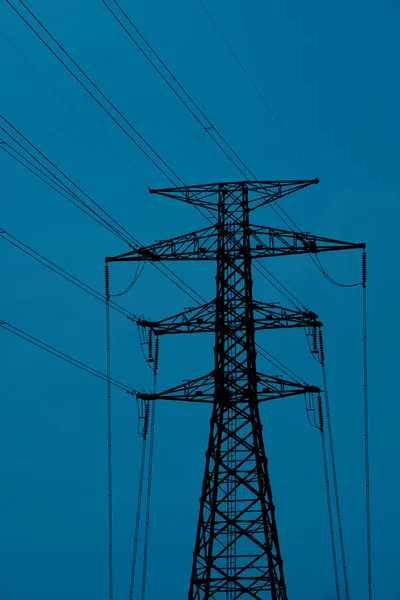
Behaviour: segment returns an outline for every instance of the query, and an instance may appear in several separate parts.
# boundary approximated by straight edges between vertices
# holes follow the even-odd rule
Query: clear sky
[[[305,232],[368,244],[368,285],[373,576],[375,599],[398,600],[398,520],[399,407],[394,379],[398,366],[398,281],[399,157],[398,5],[394,0],[319,2],[221,0],[207,6],[273,110],[321,183],[284,200],[282,205]],[[2,490],[0,502],[1,560],[0,597],[5,600],[107,599],[107,444],[105,384],[0,329],[1,375],[0,463]],[[148,194],[146,186],[165,187],[168,181],[102,111],[18,17],[5,0],[0,4],[0,30],[15,48],[0,36],[1,114],[144,244],[206,226],[203,218],[190,206]],[[241,176],[215,146],[123,32],[100,0],[26,0],[37,17],[186,183],[235,180]],[[295,179],[312,177],[244,76],[197,0],[121,0],[121,4],[182,84],[259,179]],[[306,256],[268,261],[267,267],[324,322],[328,374],[351,599],[367,599],[364,501],[361,290],[332,287]],[[319,434],[309,426],[301,397],[263,406],[262,417],[290,600],[335,599]],[[187,595],[210,414],[205,406],[163,403],[157,409],[153,497],[149,554],[148,598],[181,599]],[[5,154],[0,153],[1,211],[0,227],[102,292],[104,284],[104,256],[125,252],[128,248]],[[0,298],[0,318],[100,370],[105,371],[105,307],[0,239],[2,291]],[[115,600],[127,597],[128,590],[141,439],[136,433],[137,415],[134,398],[118,390],[113,392],[115,547]],[[179,336],[161,342],[159,390],[203,374],[212,369],[212,337]],[[131,293],[120,301],[133,313],[161,319],[194,303],[148,264]],[[117,313],[112,315],[112,375],[135,388],[149,388],[152,376],[141,355],[136,326]],[[262,345],[313,385],[321,385],[321,374],[310,354],[302,331],[260,335]],[[328,274],[346,283],[360,280],[361,256],[358,252],[321,257]],[[214,296],[213,266],[174,265],[175,271],[209,300]],[[111,289],[116,293],[131,281],[133,266],[112,266]],[[254,295],[261,300],[289,303],[257,274]],[[271,210],[263,207],[255,220],[261,224],[285,227]],[[258,370],[278,374],[261,358]],[[29,66],[16,49],[25,57],[57,93]]]

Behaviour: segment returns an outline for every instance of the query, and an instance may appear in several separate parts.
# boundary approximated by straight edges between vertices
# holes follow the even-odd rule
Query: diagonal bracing
[[[252,259],[296,254],[306,254],[360,248],[365,246],[303,233],[252,225],[249,218],[253,209],[318,182],[310,181],[231,182],[151,191],[202,207],[215,214],[215,222],[209,227],[113,257],[107,257],[106,262],[189,260],[216,260],[216,295],[213,301],[159,321],[140,320],[139,325],[157,334],[214,332],[214,368],[211,373],[156,394],[138,394],[147,401],[168,400],[212,403],[212,413],[189,590],[188,600],[288,600],[270,480],[259,411],[260,401],[321,392],[318,388],[295,381],[288,381],[276,376],[260,374],[257,370],[255,332],[260,329],[303,327],[317,328],[321,325],[315,313],[284,308],[279,305],[254,301],[253,296]]]

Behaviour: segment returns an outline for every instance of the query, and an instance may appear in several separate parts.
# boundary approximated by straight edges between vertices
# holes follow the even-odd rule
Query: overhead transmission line
[[[108,492],[108,542],[109,586],[109,599],[113,600],[113,507],[112,466],[112,409],[111,386],[111,339],[110,316],[110,298],[109,275],[109,268],[106,264],[105,271],[105,289],[106,311],[106,357],[107,371],[106,375],[107,385],[107,470]]]
[[[23,139],[28,148],[19,142],[7,129],[0,125],[0,130],[5,137],[0,145],[1,149],[80,210],[98,223],[104,228],[114,234],[131,247],[141,247],[140,242],[135,238],[107,212],[51,161],[4,117],[0,115],[3,120],[12,131]],[[155,268],[159,270],[182,291],[197,303],[201,300],[206,300],[168,267],[164,263],[163,268],[180,282],[175,281],[166,273],[161,270],[159,265],[152,263]],[[255,267],[274,287],[294,304],[301,305],[300,301],[258,260],[259,268]],[[286,291],[286,294],[272,282],[271,277]],[[22,152],[14,148],[11,144],[6,142],[5,139],[11,140]],[[36,157],[31,150],[33,150],[41,156],[43,160]],[[210,221],[209,217],[200,209],[201,214]],[[100,213],[91,207],[89,203],[93,203]],[[75,187],[77,191],[73,190],[69,184]],[[185,290],[182,285],[186,286],[189,291]],[[68,184],[64,183],[63,178],[67,180]],[[25,157],[25,152],[30,158]],[[113,223],[108,223],[109,218]],[[291,294],[291,300],[287,294]],[[267,272],[270,277],[265,276]],[[259,269],[263,269],[264,273]]]
[[[123,9],[117,0],[101,0],[131,40],[176,96],[199,124],[235,167],[246,179],[258,180],[254,173],[240,157],[216,126],[211,121],[189,93],[172,72],[154,48],[148,41],[131,19]],[[146,49],[137,40],[128,28],[131,28],[144,44]],[[118,14],[111,8],[110,4],[117,8]],[[281,206],[277,205],[282,212]]]
[[[229,42],[202,0],[199,1],[206,14],[221,38],[250,83],[266,108],[271,115],[290,144],[293,148],[300,159],[313,177],[317,177],[294,142],[281,122],[254,81]]]
[[[145,600],[147,579],[148,561],[149,532],[150,528],[151,502],[153,470],[154,452],[155,430],[156,410],[157,402],[152,402],[150,422],[150,436],[149,453],[147,477],[147,486],[145,518],[144,544],[143,549],[142,583],[141,596],[141,600]],[[159,338],[157,335],[155,342],[155,350],[153,360],[153,394],[156,394],[157,388],[157,382],[159,358]],[[131,575],[132,588],[133,588],[135,579],[134,572]],[[131,600],[132,596],[131,591],[130,592],[129,599]]]
[[[98,291],[70,273],[29,246],[25,244],[20,240],[3,229],[0,228],[0,239],[2,239],[27,255],[75,286],[104,304],[106,304],[106,300],[103,294]],[[138,317],[128,310],[118,304],[111,299],[109,302],[111,308],[133,321],[137,321]]]
[[[102,0],[103,3],[131,40],[172,91],[194,118],[212,140],[244,177],[257,180],[255,175],[247,166],[224,137],[214,125],[184,87],[178,80],[163,60],[123,9],[117,0]],[[259,272],[278,290],[277,286],[271,281],[271,277],[297,301],[297,306],[302,305],[285,286],[275,277],[268,271],[260,261],[256,260],[256,263],[264,270],[264,274],[256,267]],[[133,29],[151,53],[153,58],[148,53],[138,42],[129,30],[129,26]],[[289,215],[277,204],[278,209],[290,220]],[[111,3],[118,9],[119,15],[110,7]],[[197,207],[200,213],[208,220],[210,220],[201,209]],[[283,218],[287,226],[292,229],[289,223]],[[300,230],[298,226],[292,221],[296,228]],[[282,294],[288,298],[286,294],[280,290]],[[266,277],[265,272],[269,274],[270,277]],[[277,212],[275,208],[271,206],[272,209]]]
[[[225,155],[228,159],[245,178],[259,181],[254,173],[241,158],[218,129],[210,120],[182,84],[178,80],[160,56],[123,9],[117,0],[102,0],[103,3],[131,40],[193,117],[196,121]],[[302,231],[298,225],[280,205],[277,201],[267,204],[279,217],[291,231]],[[308,254],[317,268],[328,280],[337,285],[341,285],[330,277],[323,268],[320,262],[316,260],[314,256]],[[131,28],[143,43],[145,48],[137,40],[129,28]],[[118,13],[110,7],[111,3],[117,9]],[[290,141],[289,136],[281,125],[281,127]],[[310,171],[315,176],[309,166],[305,163]]]
[[[150,187],[148,185],[121,157],[88,123],[73,107],[50,83],[11,41],[4,33],[0,31],[0,34],[3,38],[25,62],[59,98],[72,112],[101,142],[121,163],[136,179],[146,187]]]
[[[3,320],[0,320],[0,328],[4,329],[16,336],[49,353],[62,360],[95,377],[104,381],[108,381],[108,375],[63,352],[52,346],[18,328]],[[110,384],[134,396],[137,392],[134,388],[125,384],[114,378],[110,378]]]
[[[24,253],[81,290],[102,303],[107,304],[105,296],[89,285],[55,263],[3,229],[0,228],[0,238]],[[128,291],[135,279],[134,278],[127,288],[121,293],[111,295],[108,301],[109,307],[126,317],[136,323],[139,319],[135,314],[121,306],[110,298],[120,296]],[[299,377],[281,362],[268,352],[260,345],[260,344],[256,344],[261,355],[274,366],[282,369],[289,375],[291,374],[294,378],[300,381]]]
[[[177,79],[160,56],[149,43],[117,1],[118,0],[102,0],[103,3],[139,50],[165,82],[175,95],[183,104],[197,122],[231,162],[238,168],[244,177],[248,177],[250,171],[232,147],[214,126],[199,106],[193,99]],[[153,55],[160,65],[158,67],[156,63],[136,40],[129,30],[127,26],[131,26]],[[119,17],[116,13],[110,6],[111,2],[119,10]],[[243,166],[239,168],[237,165],[237,160]]]
[[[48,42],[14,5],[10,0],[6,0],[10,6],[29,28],[48,49],[53,55],[67,70],[72,76],[112,120],[152,163],[170,182],[172,185],[176,185],[176,181],[183,182],[173,170],[153,147],[145,139],[126,117],[117,108],[56,39],[26,5],[22,0],[17,0],[45,33],[48,38]],[[69,65],[52,46],[51,43],[55,44],[63,54],[70,62]]]
[[[172,73],[166,65],[123,10],[116,0],[112,0],[114,4],[120,11],[123,16],[134,29],[162,66],[171,77],[180,90],[192,104],[198,112],[206,121],[203,125],[203,127],[207,132],[214,131],[220,140],[225,143],[227,148],[231,150],[234,155],[253,178],[256,179],[254,173],[249,169],[232,148],[222,135],[212,124],[203,112]],[[170,87],[200,124],[202,123],[199,118],[184,100],[175,88],[171,84],[151,59],[144,51],[122,23],[120,19],[116,16],[115,12],[111,10],[109,4],[104,0],[102,0],[107,8],[120,24],[132,40]],[[267,273],[288,293],[286,294],[282,290],[278,290],[287,298],[296,305],[302,305],[296,297],[274,276],[265,268],[263,264],[258,261],[256,261],[264,271],[263,273],[256,267],[259,272],[277,289],[277,287],[265,273]],[[35,20],[46,32],[57,45],[70,59],[80,72],[86,75],[81,68],[77,64],[48,31],[26,6],[21,0],[18,0]],[[6,0],[23,20],[52,52],[54,55],[54,52],[43,39],[11,3],[9,0]],[[282,212],[299,231],[300,229],[297,225],[281,207],[276,203],[277,208]],[[231,156],[228,157],[244,176],[248,176]],[[325,276],[331,280],[324,270],[321,265],[316,262],[312,256],[311,256],[318,268]],[[72,75],[73,74],[70,70],[61,59],[59,59]],[[280,214],[280,216],[291,230],[292,228]],[[193,292],[204,301],[205,300],[192,289]],[[274,206],[268,205],[276,212],[277,212]],[[181,183],[184,182],[179,178],[178,178]],[[336,282],[332,281],[338,285],[342,285]],[[289,294],[292,298],[291,300],[287,294]],[[184,282],[179,278],[182,283],[186,283]],[[91,83],[93,81],[88,78]],[[198,299],[194,301],[198,303]],[[215,141],[214,137],[212,136],[213,140]],[[98,90],[97,86],[94,87]],[[217,143],[219,147],[221,146]]]
[[[117,0],[111,0],[118,9],[120,14],[139,36],[158,62],[158,67],[148,55],[129,31],[127,27],[110,7],[109,0],[101,0],[124,30],[146,58],[185,106],[192,115],[244,177],[250,178],[257,180],[255,175],[234,150],[226,140],[180,83],[157,53],[121,7]],[[181,184],[185,183],[151,147],[124,116],[98,87],[48,30],[26,5],[22,0],[15,0],[20,3],[47,35],[58,47],[78,71],[92,85],[94,90],[110,105],[115,112],[139,137],[154,152],[156,156]],[[84,88],[112,119],[161,171],[173,185],[177,184],[165,172],[132,137],[126,129],[104,105],[79,77],[46,41],[13,4],[10,0],[6,1],[24,22],[70,73]],[[268,205],[283,221],[292,231],[294,226],[298,231],[302,231],[295,222],[277,202]],[[323,275],[337,285],[341,285],[330,278],[321,265],[312,255],[308,255]],[[167,78],[172,77],[175,87]],[[214,132],[215,136],[209,133]]]
[[[337,600],[341,599],[340,591],[337,554],[335,536],[333,513],[331,488],[328,464],[327,446],[325,437],[325,433],[323,423],[323,416],[322,403],[319,407],[320,411],[320,422],[321,442],[323,461],[325,483],[327,503],[329,524],[331,543],[332,557],[336,592]]]
[[[83,85],[72,72],[68,67],[55,53],[43,39],[27,21],[22,16],[9,1],[10,0],[6,0],[12,7],[32,30],[60,61],[75,78],[76,79]],[[216,132],[220,139],[225,142],[228,147],[233,153],[244,167],[247,169],[246,165],[243,162],[238,156],[232,149],[230,145],[226,142],[219,132],[212,125],[210,121],[208,127],[202,127],[207,131],[212,130]],[[26,9],[43,28],[46,32],[55,42],[72,61],[72,59],[71,58],[51,35],[41,24],[26,6],[22,1],[23,0],[20,0],[21,3]],[[299,230],[299,228],[296,224],[279,205],[280,204],[276,204],[277,208],[279,209],[281,213],[283,213],[292,224]],[[343,286],[343,285],[336,282],[327,276],[327,275],[320,264],[315,263],[324,276],[325,276],[332,281],[331,282],[341,286],[344,287],[351,287],[349,286]],[[177,82],[176,78],[174,78],[175,82],[178,83],[178,84],[180,88],[191,101],[190,97],[181,85]],[[211,136],[217,144],[224,152],[227,156],[229,156],[228,155],[225,150],[222,149],[219,143],[215,140],[213,136]],[[247,176],[245,174],[240,167],[236,165],[240,172],[245,176]],[[174,183],[165,173],[162,169],[160,169],[163,173],[168,178],[170,182],[174,184]],[[184,101],[185,105],[192,114],[194,116],[195,116],[192,111],[186,104]],[[252,176],[254,180],[256,178],[255,177],[253,173],[248,169],[249,172]],[[287,221],[280,214],[280,216],[284,221],[287,225],[288,225]],[[94,97],[90,92],[85,86],[83,86],[89,93],[92,97]],[[118,4],[118,3],[114,1],[115,6],[116,5],[122,10]],[[152,160],[153,164],[155,164],[151,158],[150,158],[146,152],[145,151],[146,156]],[[107,7],[110,11],[110,7],[103,1],[103,2]],[[146,45],[150,48],[152,47],[146,41]],[[272,209],[276,212],[277,212],[275,208],[276,207],[271,206]],[[235,164],[234,160],[230,157],[228,158]],[[100,101],[96,100],[100,105],[103,109],[104,107],[98,102]],[[80,71],[80,72],[84,74],[82,70],[78,67]],[[111,118],[113,118],[111,114],[109,113],[108,113]],[[165,68],[167,68],[165,64],[161,63],[163,64]],[[89,81],[94,85],[92,81],[90,79]],[[100,91],[96,86],[94,87],[99,91]],[[174,92],[177,96],[178,95],[175,90]],[[161,74],[159,70],[155,67],[160,74]],[[76,65],[74,66],[77,66],[75,62],[71,61]],[[132,141],[138,145],[133,139]],[[170,74],[172,75],[170,71],[167,69]],[[201,115],[205,117],[204,113]],[[116,15],[111,11],[114,16]],[[132,25],[133,25],[131,21],[129,21]],[[143,40],[144,40],[143,36],[141,36]],[[169,85],[168,83],[169,87],[171,87],[170,83]],[[102,94],[103,98],[105,96],[100,92]],[[197,104],[196,106],[195,104],[196,108],[198,108]],[[138,29],[134,26],[136,30]],[[124,27],[124,28],[126,32],[126,28]],[[292,228],[289,225],[290,229]],[[126,16],[124,12],[123,14]],[[113,106],[112,104],[113,108],[116,108]],[[118,110],[118,114],[120,114]],[[157,154],[158,158],[161,158],[158,156]],[[314,257],[310,258],[314,259]],[[165,80],[164,76],[163,79]],[[210,129],[207,128],[210,127]],[[136,42],[135,43],[137,46]],[[181,180],[180,181],[183,183]]]
[[[4,116],[0,114],[0,130],[2,137],[1,149],[7,153],[63,196],[75,205],[80,205],[78,207],[112,233],[134,248],[138,243],[129,232],[78,185],[62,171],[42,152],[8,121]],[[20,141],[14,136],[18,135]]]
[[[363,376],[364,414],[364,448],[365,470],[365,490],[366,512],[366,532],[367,556],[368,599],[372,600],[372,564],[371,541],[371,516],[370,493],[370,485],[369,430],[369,409],[368,386],[368,356],[367,333],[367,259],[365,250],[363,254],[362,276],[363,298]]]
[[[132,248],[142,247],[142,244],[78,185],[62,171],[4,117],[0,114],[0,123],[2,119],[7,128],[0,124],[0,131],[3,136],[0,148],[68,201]],[[152,263],[156,269],[193,300],[198,303],[206,300],[166,265]],[[15,135],[19,136],[24,143],[19,142]],[[10,127],[13,133],[9,131]]]
[[[213,124],[186,89],[178,80],[157,52],[140,31],[133,21],[123,9],[117,0],[102,0],[103,3],[131,40],[176,96],[208,135],[243,176],[257,181],[255,174],[240,157],[227,140]],[[267,204],[280,218],[291,231],[301,231],[300,227],[280,205],[277,201],[273,204]],[[264,98],[262,97],[265,104],[302,161],[315,178],[315,175],[281,123]],[[341,284],[328,275],[318,258],[307,254],[321,273],[328,281],[340,287],[354,287],[362,284]],[[202,5],[233,54],[243,70],[245,69],[212,18],[203,1],[199,0]],[[145,46],[141,45],[129,29],[133,30]],[[260,95],[262,95],[246,71],[245,71],[252,84]],[[291,294],[276,278],[269,273],[287,292]],[[267,271],[260,261],[256,260],[263,270]],[[118,13],[110,6],[111,4],[117,9]],[[265,278],[271,282],[271,278]]]
[[[341,557],[345,588],[346,600],[350,598],[348,578],[346,557],[345,556],[345,550],[341,511],[336,464],[333,436],[331,420],[330,407],[326,370],[324,346],[322,333],[322,329],[319,329],[319,352],[323,378],[325,404],[328,428],[328,439],[330,452],[335,502],[337,514],[337,520],[339,536]]]
[[[257,179],[254,174],[234,150],[224,137],[212,123],[174,75],[127,15],[116,0],[112,0],[124,18],[141,38],[165,71],[164,75],[161,70],[137,42],[127,28],[111,9],[106,0],[102,1],[130,38],[145,56],[163,79],[206,132],[215,132],[215,137],[209,133],[210,136],[233,164],[245,178]],[[184,185],[183,181],[152,148],[137,131],[128,120],[115,106],[49,31],[25,4],[22,0],[14,0],[20,3],[53,43],[59,48],[77,70],[79,75],[66,63],[36,29],[13,4],[11,0],[5,0],[23,21],[68,71],[112,119],[129,137],[137,145],[137,143],[126,130],[125,126],[101,103],[105,100],[112,108],[124,124],[128,125],[152,151],[178,182]],[[139,146],[146,155],[174,186],[177,182],[166,174],[159,165],[155,164],[151,157]],[[90,83],[95,93],[80,79],[81,74]],[[277,203],[276,205],[280,211],[285,214],[282,208]],[[168,80],[168,76],[172,78],[175,86]],[[274,206],[270,205],[273,211],[277,212]],[[99,94],[102,100],[95,95]],[[221,148],[221,143],[226,149]],[[282,215],[278,215],[283,219]]]
[[[306,382],[295,373],[295,372],[285,365],[264,348],[260,344],[256,343],[257,350],[260,355],[268,362],[275,367],[280,369],[290,378],[294,380],[299,383],[306,384]]]
[[[185,94],[186,98],[193,104],[194,110],[190,108],[188,104],[177,91],[175,88],[168,84],[174,92],[181,100],[187,108],[200,124],[200,120],[195,111],[200,115],[202,119],[206,119],[202,126],[209,133],[212,129],[218,138],[232,153],[228,156],[228,151],[224,151],[225,154],[241,173],[246,177],[250,176],[254,179],[256,179],[255,175],[245,164],[233,150],[229,144],[218,130],[213,126],[204,113],[193,100],[192,98],[178,81],[172,73],[133,23],[122,10],[119,4],[114,2],[116,6],[120,9],[132,27],[137,31],[141,38],[151,50],[162,66],[173,79],[181,93]],[[91,91],[87,87],[59,56],[36,30],[15,7],[10,0],[6,0],[20,17],[45,45],[58,59],[63,65],[97,102],[98,102]],[[47,34],[53,42],[57,45],[76,67],[81,74],[83,74],[99,93],[111,103],[81,68],[64,49],[54,37],[42,24],[39,20],[29,9],[22,0],[18,0],[38,24]],[[131,137],[120,123],[116,121],[112,114],[101,104],[101,106],[119,127],[123,129],[132,140]],[[157,71],[163,78],[168,83],[167,79],[146,53],[145,55]],[[133,37],[128,31],[126,27],[123,28],[138,46]],[[183,280],[174,274],[183,285],[187,285]],[[199,294],[192,289],[192,293],[204,300]],[[277,203],[277,207],[282,213],[286,214],[281,207]],[[291,228],[287,221],[280,215],[279,215],[290,229]],[[269,205],[275,213],[279,214],[274,206]],[[175,184],[171,178],[167,176],[167,178],[174,186]],[[181,184],[185,183],[174,173]],[[163,266],[167,271],[172,272],[169,268],[164,265]],[[119,115],[122,114],[112,105]],[[125,117],[122,118],[132,127]],[[198,303],[198,300],[194,299],[192,295],[188,295]],[[238,164],[238,160],[244,166],[242,167]],[[216,142],[218,146],[222,149],[220,143]],[[212,139],[216,141],[213,135],[211,135]],[[247,171],[247,174],[243,169],[244,167]],[[115,12],[110,11],[115,16]],[[167,163],[161,159],[164,164]],[[202,211],[197,207],[200,213]],[[106,5],[109,10],[110,8],[108,5]],[[271,280],[266,277],[269,282]],[[165,276],[170,279],[168,275]]]

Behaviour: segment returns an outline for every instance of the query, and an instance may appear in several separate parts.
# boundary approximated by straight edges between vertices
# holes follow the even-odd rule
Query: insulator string
[[[144,422],[142,434],[144,439],[148,438],[147,437],[149,425],[150,411],[150,404],[147,402],[145,406],[144,418]]]
[[[317,400],[318,404],[319,425],[320,431],[323,432],[324,430],[324,421],[323,412],[322,399],[320,393]]]
[[[150,327],[149,333],[148,346],[148,359],[147,357],[148,362],[153,362],[153,331]]]

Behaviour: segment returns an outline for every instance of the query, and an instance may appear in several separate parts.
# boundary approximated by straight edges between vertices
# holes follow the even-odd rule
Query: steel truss
[[[134,250],[118,256],[106,258],[107,262],[191,260],[215,260],[217,265],[216,298],[211,302],[156,322],[142,320],[139,325],[150,328],[156,335],[186,333],[215,332],[214,370],[209,374],[157,394],[139,394],[144,399],[207,402],[212,404],[211,422],[189,592],[189,600],[220,600],[257,599],[288,600],[270,482],[259,413],[259,402],[302,394],[319,393],[319,388],[257,372],[255,330],[278,328],[313,327],[321,325],[315,313],[284,308],[276,304],[268,304],[253,300],[252,259],[360,248],[365,246],[301,233],[250,224],[249,215],[254,209],[319,181],[306,181],[230,182],[150,191],[207,209],[216,219],[210,227]]]

